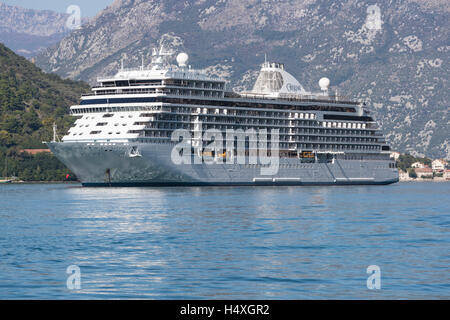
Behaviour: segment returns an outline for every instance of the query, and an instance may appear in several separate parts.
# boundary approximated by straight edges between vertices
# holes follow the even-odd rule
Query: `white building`
[[[400,156],[400,152],[397,152],[393,151],[392,153],[391,151],[390,157],[396,161],[397,161]]]
[[[446,167],[447,163],[447,161],[441,159],[437,159],[432,162],[432,170],[435,171],[444,171]]]
[[[450,170],[448,169],[446,169],[444,173],[444,179],[449,180],[450,180]]]
[[[416,162],[412,164],[411,167],[412,168],[426,168],[426,165],[420,162]]]
[[[408,172],[402,171],[403,170],[399,170],[399,179],[402,181],[406,181],[412,179],[409,176]]]

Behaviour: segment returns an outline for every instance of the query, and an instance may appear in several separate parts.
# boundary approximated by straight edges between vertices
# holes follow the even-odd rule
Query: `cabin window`
[[[129,86],[129,82],[126,80],[127,81],[122,80],[120,81],[115,81],[115,85],[118,87],[120,87]]]

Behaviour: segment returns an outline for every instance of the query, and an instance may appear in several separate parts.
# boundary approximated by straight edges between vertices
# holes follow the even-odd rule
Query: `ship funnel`
[[[278,97],[285,95],[299,95],[306,94],[306,92],[301,84],[290,74],[285,70],[284,65],[280,63],[270,63],[266,61],[262,66],[261,70],[253,88],[252,93]]]

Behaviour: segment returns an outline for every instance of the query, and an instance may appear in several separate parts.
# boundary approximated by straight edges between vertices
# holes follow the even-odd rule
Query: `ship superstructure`
[[[398,181],[398,172],[390,156],[390,150],[379,127],[364,104],[328,94],[329,79],[320,79],[321,93],[310,93],[279,63],[264,62],[252,91],[238,93],[228,90],[225,80],[210,76],[187,65],[188,57],[184,52],[177,56],[177,66],[169,64],[173,53],[154,49],[152,63],[148,66],[130,70],[122,68],[115,76],[98,78],[99,85],[92,88],[92,93],[83,96],[79,105],[71,106],[71,114],[78,118],[62,141],[48,143],[55,155],[75,173],[85,186],[114,185],[199,185],[360,184],[386,184]],[[253,161],[252,155],[260,153],[258,142],[254,144],[250,133],[242,145],[244,162],[233,161],[239,153],[237,140],[228,145],[226,133],[231,130],[247,133],[255,132],[254,138],[267,131],[268,149],[277,148],[276,153],[269,151],[264,155],[277,158],[277,170],[268,175],[261,171],[268,163]],[[173,140],[175,130],[183,130],[190,134],[188,154],[183,154],[193,161],[178,163],[172,158],[178,141]],[[208,130],[224,133],[223,149],[207,150],[203,148],[211,141],[203,141]]]

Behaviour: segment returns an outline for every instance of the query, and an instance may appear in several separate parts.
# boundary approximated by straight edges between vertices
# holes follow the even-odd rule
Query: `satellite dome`
[[[187,54],[183,52],[183,53],[178,54],[177,59],[176,57],[177,62],[180,67],[186,67],[187,63],[187,62],[189,58],[188,54]]]
[[[322,91],[327,91],[330,84],[330,80],[328,78],[324,77],[319,80],[319,85]]]

